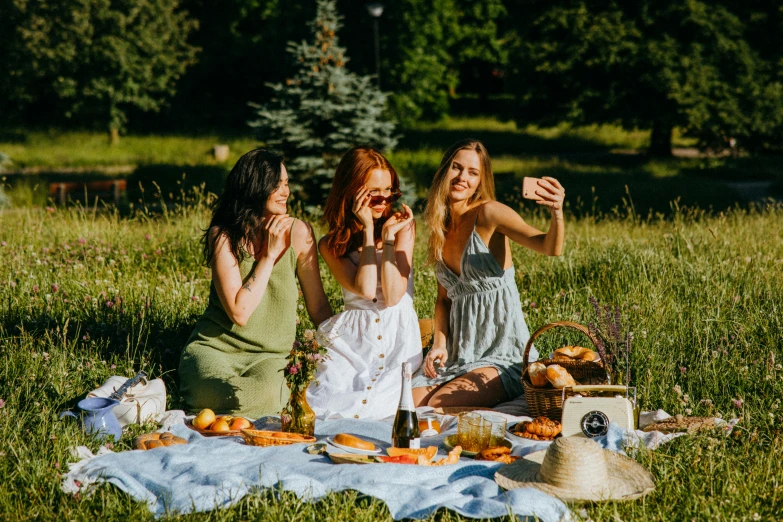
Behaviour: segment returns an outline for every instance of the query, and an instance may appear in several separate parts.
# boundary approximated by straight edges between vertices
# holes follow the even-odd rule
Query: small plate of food
[[[360,455],[374,455],[378,454],[382,451],[375,442],[363,439],[357,436],[345,433],[341,433],[327,438],[327,440],[330,444],[349,453]]]
[[[446,437],[443,442],[445,447],[449,450],[452,450],[454,447],[459,446],[457,433]],[[474,457],[480,452],[465,450],[463,447],[461,455],[467,457]],[[510,448],[512,447],[512,443],[508,439],[504,439],[502,443],[501,447]]]
[[[542,416],[530,421],[523,421],[511,426],[507,430],[507,436],[516,442],[529,441],[540,441],[544,442],[551,441],[561,433],[562,427],[561,423]]]

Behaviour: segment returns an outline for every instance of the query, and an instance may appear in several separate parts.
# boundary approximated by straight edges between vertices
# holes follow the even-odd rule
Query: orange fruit
[[[221,418],[212,423],[209,429],[215,432],[226,432],[230,431],[229,425],[225,419]]]
[[[253,426],[248,419],[241,417],[235,417],[230,424],[230,429],[233,431],[237,431],[243,429],[251,428]]]
[[[202,410],[193,420],[192,423],[193,426],[199,429],[207,429],[216,419],[215,414],[212,410],[207,408]]]

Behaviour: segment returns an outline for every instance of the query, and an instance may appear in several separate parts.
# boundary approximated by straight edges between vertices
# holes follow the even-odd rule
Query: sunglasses
[[[382,203],[391,204],[395,202],[401,198],[403,194],[399,191],[396,191],[387,196],[377,195],[371,195],[369,206],[376,206]]]

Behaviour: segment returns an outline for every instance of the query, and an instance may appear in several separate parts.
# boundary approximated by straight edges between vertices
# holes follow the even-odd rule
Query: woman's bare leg
[[[441,386],[429,394],[427,405],[434,407],[479,406],[492,407],[509,399],[508,395],[502,383],[498,370],[492,367],[484,367],[469,372]]]
[[[438,390],[441,385],[432,385],[434,386],[412,388],[412,392],[414,404],[416,407],[428,405],[429,398]]]

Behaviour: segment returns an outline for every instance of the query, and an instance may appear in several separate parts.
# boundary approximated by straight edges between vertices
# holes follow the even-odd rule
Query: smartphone
[[[542,197],[536,194],[536,190],[540,190],[543,191],[544,189],[537,184],[542,178],[524,177],[522,183],[522,192],[523,198],[528,199],[535,201],[539,201],[544,199]]]

